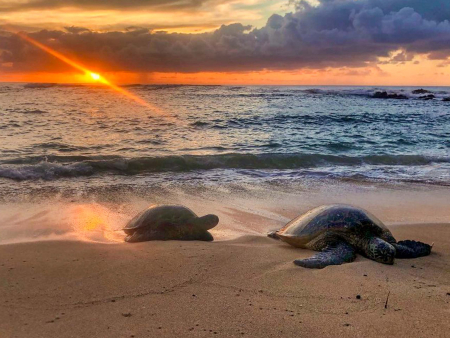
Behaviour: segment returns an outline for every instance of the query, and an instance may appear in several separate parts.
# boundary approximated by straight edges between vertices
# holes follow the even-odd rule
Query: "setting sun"
[[[98,80],[102,77],[98,74],[96,73],[90,73],[91,78],[97,81]]]
[[[92,79],[101,81],[101,82],[117,92],[124,95],[142,105],[151,109],[158,114],[164,114],[160,109],[150,104],[141,98],[123,88],[122,88],[102,77],[99,74],[91,72],[90,70],[80,63],[76,62],[55,50],[39,42],[25,34],[21,32],[16,32],[15,34],[24,40],[39,48],[44,51],[69,65],[76,69],[81,71],[87,75],[91,76]]]

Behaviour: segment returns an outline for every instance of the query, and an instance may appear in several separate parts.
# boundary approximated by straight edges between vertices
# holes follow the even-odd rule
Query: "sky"
[[[243,0],[0,0],[0,81],[43,82],[92,82],[92,78],[22,39],[15,32],[21,32],[116,83],[256,84],[291,85],[409,85],[413,86],[450,85],[450,1],[444,0]]]

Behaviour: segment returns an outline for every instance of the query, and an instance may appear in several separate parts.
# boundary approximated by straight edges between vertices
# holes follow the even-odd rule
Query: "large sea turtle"
[[[268,236],[285,242],[296,247],[321,251],[308,259],[294,260],[294,264],[308,268],[323,268],[329,265],[339,265],[344,263],[351,262],[355,259],[358,252],[375,261],[386,264],[394,264],[394,258],[414,258],[429,255],[431,251],[431,246],[420,242],[408,240],[397,242],[391,233],[381,221],[365,210],[353,206],[336,204],[320,206],[294,219],[278,231],[270,232]]]
[[[127,235],[125,242],[136,242],[156,240],[194,240],[213,241],[213,236],[207,231],[216,226],[220,219],[215,215],[207,215],[199,218],[193,211],[183,206],[175,205],[153,205],[137,215],[132,219],[128,223],[123,229]]]

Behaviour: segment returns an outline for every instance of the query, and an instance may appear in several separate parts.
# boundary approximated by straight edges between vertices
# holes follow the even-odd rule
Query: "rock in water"
[[[431,92],[427,90],[420,88],[422,89],[417,89],[412,91],[412,94],[426,94]]]
[[[395,93],[389,94],[385,91],[377,91],[379,92],[375,92],[372,96],[372,98],[387,99],[408,99],[408,97],[402,94],[397,94]]]

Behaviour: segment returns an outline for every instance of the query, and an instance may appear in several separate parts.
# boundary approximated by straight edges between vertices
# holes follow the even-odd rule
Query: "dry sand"
[[[359,256],[354,263],[317,270],[309,270],[295,266],[291,261],[311,255],[310,251],[297,249],[262,236],[244,236],[234,240],[209,243],[199,242],[150,242],[134,244],[100,244],[70,241],[54,241],[0,245],[0,337],[281,337],[450,337],[450,224],[396,225],[390,228],[398,239],[410,238],[435,243],[432,256],[411,260],[397,260],[393,266],[382,265]],[[387,309],[384,304],[390,291]]]

